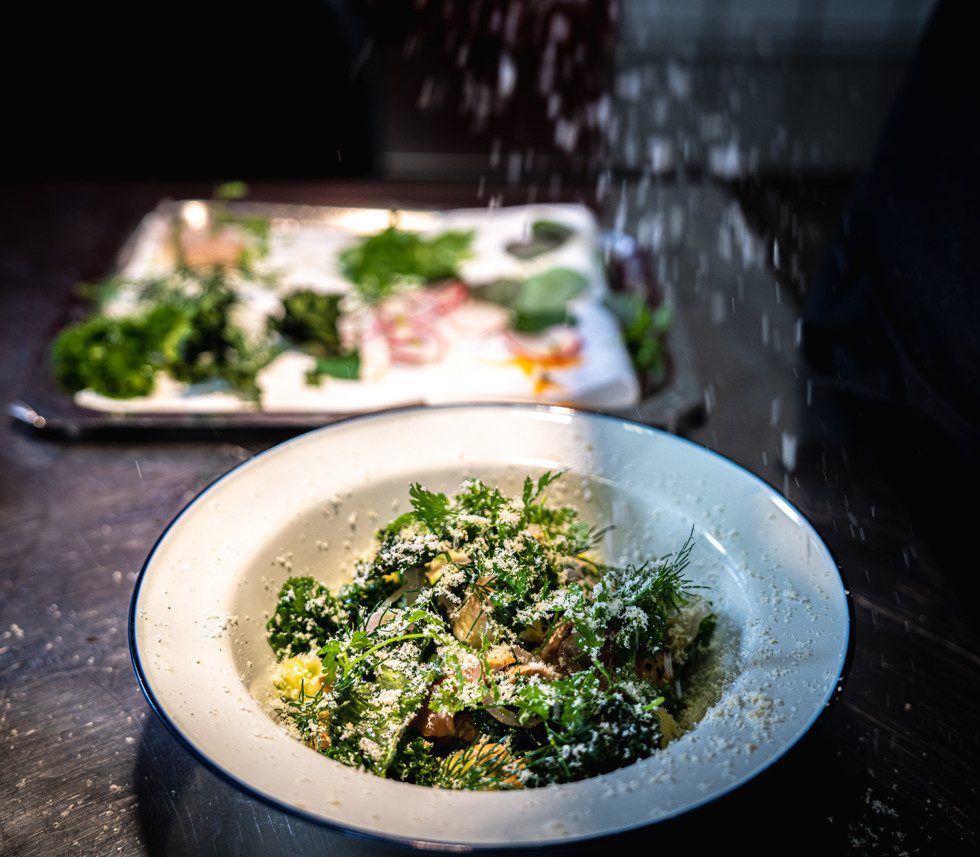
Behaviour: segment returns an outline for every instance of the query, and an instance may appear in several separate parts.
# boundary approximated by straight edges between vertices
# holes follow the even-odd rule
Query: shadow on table
[[[241,792],[207,770],[179,745],[155,717],[145,723],[137,757],[134,777],[139,805],[141,836],[148,853],[152,855],[176,855],[197,854],[275,857],[300,854],[359,855],[404,854],[403,850],[357,840],[275,810]]]
[[[212,855],[262,855],[266,857],[301,854],[354,855],[405,855],[406,849],[357,839],[291,816],[250,798],[203,767],[182,749],[156,718],[146,721],[137,758],[135,774],[142,839],[148,853],[156,856],[201,853]],[[846,774],[838,759],[828,757],[827,720],[822,720],[787,756],[738,791],[679,818],[627,834],[562,849],[541,849],[551,854],[588,855],[615,850],[628,854],[685,845],[730,847],[737,841],[749,846],[756,855],[787,853],[798,846],[804,830],[808,846],[830,853],[842,852],[848,828],[840,822],[848,816],[844,802],[850,800],[855,789],[842,788],[840,778]]]

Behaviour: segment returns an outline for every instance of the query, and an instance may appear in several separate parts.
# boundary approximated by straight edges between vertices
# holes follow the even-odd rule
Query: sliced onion
[[[445,315],[455,310],[469,299],[469,290],[461,281],[451,281],[444,285],[432,287],[427,290],[433,302],[433,310],[438,315]]]
[[[393,340],[389,340],[392,357],[397,362],[415,365],[436,362],[444,356],[445,350],[445,345],[441,338],[433,330],[427,333],[419,331],[408,337]]]
[[[377,313],[382,325],[389,325],[400,326],[425,317],[432,312],[433,302],[422,291],[413,290],[394,294],[382,301],[377,307]]]
[[[434,327],[427,323],[405,317],[392,321],[381,317],[380,323],[392,357],[397,362],[416,364],[434,362],[442,358],[445,352],[445,344]]]
[[[370,634],[380,626],[385,616],[389,611],[389,604],[379,608],[372,613],[367,622],[365,628],[365,633]]]
[[[520,723],[515,714],[505,708],[492,705],[493,699],[488,693],[483,698],[486,713],[502,724],[513,727],[524,727],[529,728],[535,726],[541,722],[540,718],[536,718],[524,724]]]
[[[481,334],[486,335],[505,332],[508,328],[511,320],[510,311],[500,306],[486,302],[475,300],[466,303],[456,308],[448,319],[451,324],[465,335]]]

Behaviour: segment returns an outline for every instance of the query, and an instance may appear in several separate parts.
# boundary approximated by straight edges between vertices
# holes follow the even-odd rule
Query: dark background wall
[[[357,20],[346,4],[313,0],[294,0],[252,5],[220,0],[179,0],[158,4],[110,3],[61,4],[41,3],[17,12],[6,33],[20,55],[5,59],[6,149],[0,169],[7,181],[43,178],[214,178],[243,175],[293,176],[361,174],[373,170],[380,131],[379,105],[355,64],[354,46],[364,42]]]
[[[704,171],[722,177],[806,169],[826,174],[856,174],[866,165],[889,103],[933,3],[929,0],[782,2],[715,0],[688,3],[549,0],[451,3],[446,0],[296,0],[257,4],[181,0],[153,6],[114,1],[85,4],[41,3],[4,12],[4,142],[0,178],[8,182],[40,179],[290,177],[380,174],[409,178],[548,177],[552,172],[593,175],[606,168],[638,172]]]

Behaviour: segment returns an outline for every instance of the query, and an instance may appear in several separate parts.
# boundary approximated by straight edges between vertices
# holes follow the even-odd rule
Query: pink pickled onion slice
[[[386,331],[386,338],[389,344],[392,357],[396,362],[415,364],[430,363],[441,359],[445,351],[445,344],[442,339],[432,327],[417,322],[411,323]]]
[[[445,285],[430,288],[428,291],[434,302],[434,310],[439,315],[445,315],[453,311],[469,299],[469,291],[463,283],[458,281],[453,281]]]

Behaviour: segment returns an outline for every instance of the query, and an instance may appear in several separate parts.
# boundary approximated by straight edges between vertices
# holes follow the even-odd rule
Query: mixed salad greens
[[[373,556],[357,561],[353,579],[334,593],[311,576],[287,579],[266,630],[278,662],[273,678],[279,716],[312,748],[330,758],[395,780],[453,789],[510,789],[573,781],[608,772],[649,756],[679,734],[677,719],[685,706],[684,683],[711,639],[716,620],[710,605],[684,575],[693,545],[692,536],[674,553],[637,565],[614,566],[603,562],[595,551],[605,532],[582,521],[574,508],[549,504],[545,490],[562,474],[550,473],[524,481],[521,497],[509,497],[479,480],[467,480],[453,497],[411,485],[411,509],[379,531]]]

